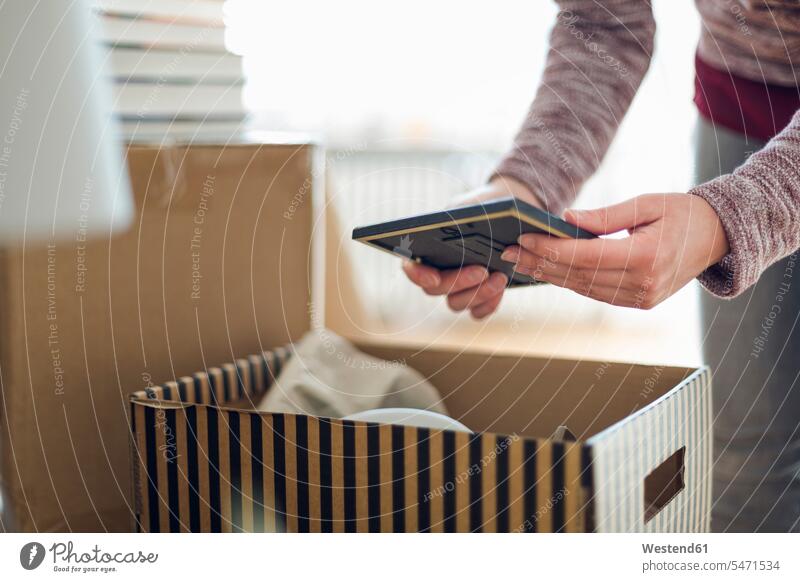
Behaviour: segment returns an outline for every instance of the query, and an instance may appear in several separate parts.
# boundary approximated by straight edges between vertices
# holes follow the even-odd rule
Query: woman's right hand
[[[469,310],[473,318],[481,319],[493,313],[499,305],[508,282],[506,275],[499,272],[489,273],[487,269],[479,265],[469,265],[458,269],[442,270],[405,260],[403,270],[411,281],[420,287],[426,294],[446,296],[449,308],[456,312]],[[504,197],[513,196],[542,209],[542,203],[524,184],[510,178],[496,177],[486,185],[467,193],[454,201],[454,206],[473,204]]]

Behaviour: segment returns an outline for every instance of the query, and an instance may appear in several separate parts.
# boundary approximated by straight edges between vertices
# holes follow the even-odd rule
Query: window
[[[493,5],[449,0],[431,3],[415,0],[393,4],[346,0],[334,3],[308,0],[287,3],[229,0],[226,7],[229,49],[243,55],[246,81],[244,99],[256,129],[316,131],[323,134],[330,147],[330,192],[348,233],[353,226],[441,207],[455,194],[481,183],[514,134],[530,102],[543,67],[549,30],[557,13],[552,3],[513,1]],[[479,323],[449,313],[439,300],[424,296],[405,282],[396,259],[344,240],[343,245],[353,262],[362,299],[374,317],[372,331],[392,335],[591,358],[692,363],[700,360],[695,283],[652,311],[643,312],[602,305],[558,288],[512,290],[497,316]],[[699,26],[692,2],[656,2],[657,50],[648,75],[600,171],[586,186],[576,206],[601,207],[644,192],[686,192],[692,181],[691,142],[695,116],[691,101],[693,56]]]

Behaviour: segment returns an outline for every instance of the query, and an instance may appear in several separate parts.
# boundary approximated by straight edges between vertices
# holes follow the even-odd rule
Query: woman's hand
[[[447,304],[453,311],[460,312],[468,309],[474,318],[481,319],[493,313],[499,305],[508,282],[507,277],[498,271],[490,275],[487,269],[478,265],[466,266],[460,269],[441,271],[426,265],[405,261],[403,265],[403,270],[411,281],[419,286],[429,295],[442,295],[447,297]],[[457,199],[453,204],[460,206],[508,196],[514,196],[524,201],[541,208],[541,202],[525,185],[512,179],[497,176],[487,185],[472,191]]]
[[[564,214],[567,221],[598,235],[627,230],[630,236],[620,239],[604,238],[589,240],[561,239],[538,234],[526,234],[519,238],[519,246],[508,247],[501,257],[505,260],[515,263],[517,271],[609,304],[644,309],[650,309],[665,300],[710,266],[720,261],[729,251],[727,238],[718,216],[709,204],[700,197],[687,194],[651,194],[637,197],[622,203],[601,209],[580,211],[569,210]]]

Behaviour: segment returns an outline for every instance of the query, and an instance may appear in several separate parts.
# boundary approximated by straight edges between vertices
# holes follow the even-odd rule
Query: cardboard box
[[[131,494],[128,407],[129,393],[229,359],[280,345],[298,336],[308,327],[311,292],[308,269],[313,214],[310,200],[315,178],[316,147],[300,143],[213,146],[131,147],[127,156],[139,214],[131,231],[101,240],[60,242],[56,244],[0,251],[0,379],[2,383],[0,454],[3,511],[0,531],[130,531],[134,509]],[[283,260],[286,249],[303,259],[300,263]]]
[[[362,532],[421,531],[548,532],[709,531],[711,446],[709,370],[562,360],[363,344],[359,347],[376,356],[405,363],[423,373],[439,388],[452,415],[479,433],[468,433],[353,422],[300,415],[260,413],[251,408],[273,384],[292,349],[269,351],[135,393],[131,398],[138,530],[153,532],[216,531]],[[576,442],[554,441],[548,437],[563,423],[580,439]]]

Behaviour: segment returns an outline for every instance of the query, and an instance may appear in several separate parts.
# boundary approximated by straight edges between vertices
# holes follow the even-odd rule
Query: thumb
[[[655,195],[643,195],[608,207],[589,210],[566,210],[563,218],[568,222],[595,234],[611,234],[622,230],[635,228],[654,221],[662,216],[664,207],[663,196]]]

